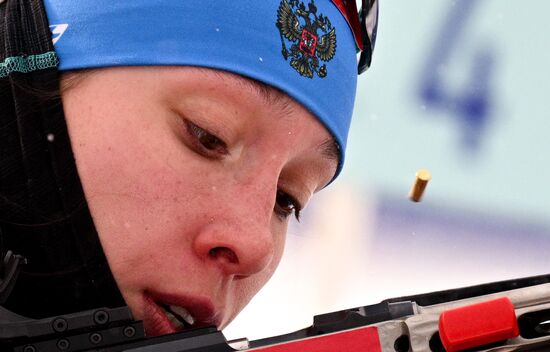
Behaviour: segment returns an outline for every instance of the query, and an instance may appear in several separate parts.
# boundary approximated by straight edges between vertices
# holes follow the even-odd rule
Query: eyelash
[[[300,221],[300,214],[302,207],[298,201],[294,197],[280,189],[277,190],[275,206],[274,210],[277,216],[284,220],[293,213],[297,221]],[[283,201],[287,204],[285,205],[279,204]]]
[[[228,154],[227,145],[225,142],[213,134],[193,123],[189,121],[185,121],[186,128],[188,133],[192,138],[192,143],[199,154],[211,158],[218,158],[224,155]]]
[[[191,122],[186,120],[185,123],[188,134],[193,138],[192,143],[195,147],[198,153],[209,158],[218,158],[224,155],[228,154],[227,145],[224,141],[206,130]],[[274,211],[279,218],[283,220],[287,218],[293,213],[298,222],[300,219],[300,214],[302,207],[298,201],[294,197],[279,188],[277,191]],[[285,204],[280,204],[284,202]]]

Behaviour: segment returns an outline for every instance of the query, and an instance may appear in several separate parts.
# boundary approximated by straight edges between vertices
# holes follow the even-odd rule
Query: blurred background
[[[275,276],[243,312],[224,332],[228,339],[247,337],[251,340],[290,332],[311,325],[314,315],[378,302],[382,299],[521,277],[550,273],[550,97],[547,88],[550,77],[550,1],[536,0],[522,3],[498,0],[417,1],[381,0],[377,42],[372,67],[361,76],[344,171],[336,182],[317,196],[304,211],[302,222],[291,224],[285,256]],[[420,203],[413,203],[407,197],[417,169],[430,169],[432,178]]]

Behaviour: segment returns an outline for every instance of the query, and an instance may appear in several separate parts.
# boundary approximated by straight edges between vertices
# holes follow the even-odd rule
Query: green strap
[[[59,63],[59,59],[54,51],[50,51],[42,54],[25,56],[25,55],[10,57],[6,58],[3,62],[0,62],[0,78],[6,77],[13,72],[27,73],[33,71],[57,67]]]

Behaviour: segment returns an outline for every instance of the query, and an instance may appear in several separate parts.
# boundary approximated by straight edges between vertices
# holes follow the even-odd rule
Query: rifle
[[[550,351],[550,274],[403,297],[388,299],[379,303],[315,316],[311,326],[288,334],[252,341],[245,339],[227,341],[221,332],[214,327],[201,328],[157,337],[145,337],[143,322],[134,320],[128,308],[103,308],[42,319],[30,319],[16,314],[0,307],[0,350],[18,352],[66,351],[143,352],[228,352],[237,350],[255,352],[326,352],[351,351],[384,352],[525,351]],[[4,260],[3,277],[0,281],[0,298],[6,297],[1,290],[17,276],[18,266],[25,261],[9,252]]]

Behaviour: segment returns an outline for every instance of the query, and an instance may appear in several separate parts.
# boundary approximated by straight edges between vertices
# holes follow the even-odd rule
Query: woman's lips
[[[164,310],[161,306],[177,306],[185,308],[191,314],[195,321],[192,327],[195,328],[210,326],[219,326],[221,321],[222,314],[216,312],[212,303],[207,299],[196,297],[172,294],[157,293],[148,291],[144,293],[144,301],[143,320],[145,331],[148,336],[155,336],[173,333],[179,331],[170,321]]]
[[[146,335],[151,336],[155,336],[173,333],[177,332],[175,328],[171,323],[161,307],[156,304],[148,295],[144,295],[144,299],[143,322]]]

